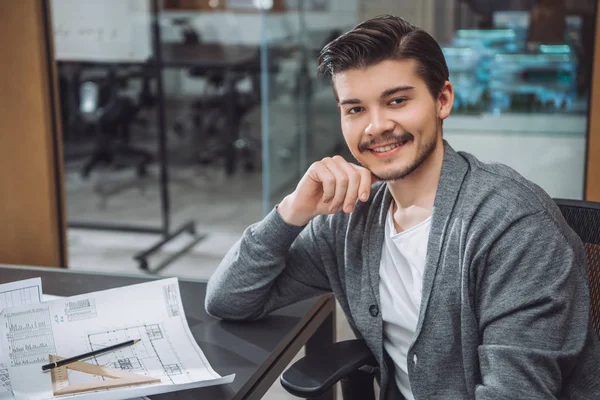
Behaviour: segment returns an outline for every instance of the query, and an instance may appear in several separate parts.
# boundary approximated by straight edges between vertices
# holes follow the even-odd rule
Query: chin
[[[387,181],[392,181],[402,179],[406,176],[405,169],[406,168],[396,168],[394,169],[389,169],[385,170],[385,169],[377,171],[372,171],[374,175],[378,177],[380,180]]]

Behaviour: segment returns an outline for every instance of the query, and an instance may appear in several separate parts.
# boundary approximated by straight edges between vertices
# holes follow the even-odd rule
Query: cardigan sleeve
[[[209,314],[222,319],[257,319],[278,308],[331,291],[331,287],[325,271],[325,262],[333,262],[334,257],[328,257],[330,247],[326,237],[329,227],[323,218],[315,218],[305,227],[287,225],[275,208],[261,221],[246,229],[239,241],[230,249],[208,282],[205,307]]]
[[[477,293],[477,304],[481,342],[478,350],[481,374],[481,384],[476,387],[476,399],[556,399],[560,397],[563,383],[576,366],[589,339],[589,296],[585,252],[581,242],[543,211],[520,218],[510,225],[494,243],[489,252],[485,266],[478,276]]]

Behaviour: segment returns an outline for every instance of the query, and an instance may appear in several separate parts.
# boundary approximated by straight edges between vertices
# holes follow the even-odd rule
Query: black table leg
[[[336,332],[335,319],[336,309],[334,305],[333,311],[308,341],[305,346],[306,354],[310,354],[318,352],[326,346],[335,342],[336,338]],[[317,400],[335,400],[335,387],[321,396],[313,398]]]

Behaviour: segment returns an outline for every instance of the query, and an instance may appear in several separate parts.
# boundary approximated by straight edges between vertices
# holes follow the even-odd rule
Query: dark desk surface
[[[193,399],[202,398],[215,400],[226,399],[259,399],[278,377],[298,351],[324,322],[333,323],[330,317],[336,307],[332,296],[324,296],[284,308],[261,321],[245,322],[232,322],[220,321],[207,315],[204,308],[206,282],[197,280],[179,279],[181,297],[191,332],[216,372],[223,376],[236,373],[234,381],[230,384],[153,396],[152,399]],[[9,266],[0,266],[0,284],[39,276],[42,280],[43,293],[61,296],[69,296],[139,283],[160,278],[149,276],[115,275],[80,272],[51,268],[29,268]]]

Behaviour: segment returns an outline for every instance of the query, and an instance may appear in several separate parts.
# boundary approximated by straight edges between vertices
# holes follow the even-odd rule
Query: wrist
[[[287,195],[279,204],[276,209],[279,214],[285,223],[289,225],[300,226],[304,226],[308,224],[312,218],[312,216],[302,215],[304,214],[293,205],[293,199],[292,195]]]

